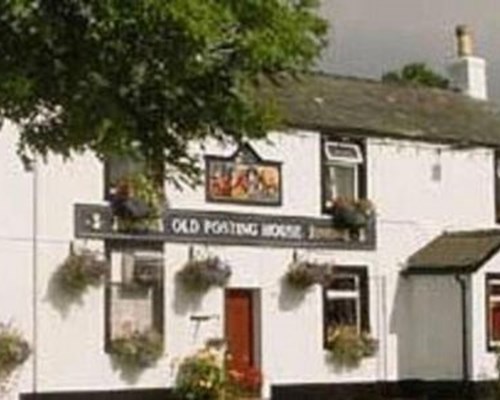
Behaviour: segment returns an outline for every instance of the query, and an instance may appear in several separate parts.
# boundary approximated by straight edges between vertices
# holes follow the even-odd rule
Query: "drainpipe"
[[[462,330],[462,379],[466,398],[469,398],[469,382],[470,378],[469,363],[468,331],[467,308],[467,275],[457,274],[456,273],[455,278],[460,287],[461,301],[461,308]]]
[[[32,216],[32,283],[33,287],[32,300],[32,391],[35,400],[37,398],[38,384],[37,378],[38,376],[38,310],[37,306],[38,292],[38,162],[36,158],[32,162]]]

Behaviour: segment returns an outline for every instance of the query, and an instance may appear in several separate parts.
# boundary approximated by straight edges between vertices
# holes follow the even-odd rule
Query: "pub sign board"
[[[236,203],[242,205],[281,206],[282,186],[281,163],[262,159],[249,144],[243,144],[231,157],[224,157],[207,155],[205,159],[206,167],[206,199],[210,202]]]
[[[253,245],[269,247],[305,247],[328,248],[357,249],[373,249],[375,245],[375,221],[372,221],[358,241],[347,238],[345,231],[334,228],[330,218],[315,218],[295,216],[279,216],[271,215],[205,211],[181,209],[168,209],[163,218],[163,228],[160,232],[124,233],[113,231],[109,208],[105,206],[89,205],[80,204],[75,206],[75,234],[76,238],[126,239],[149,240],[171,242],[235,245]]]

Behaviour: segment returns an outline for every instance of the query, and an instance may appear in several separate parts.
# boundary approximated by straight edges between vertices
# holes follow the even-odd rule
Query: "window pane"
[[[109,198],[114,193],[116,189],[116,185],[124,178],[144,171],[144,163],[138,160],[134,160],[126,157],[122,157],[112,156],[106,162],[105,171],[106,169],[106,177],[105,198]]]
[[[154,327],[153,316],[153,289],[142,287],[127,287],[119,285],[113,285],[111,288],[111,339],[136,332],[144,332]]]
[[[492,295],[500,295],[500,283],[496,283],[494,284],[490,284],[489,287],[489,294]]]
[[[355,188],[355,166],[350,166],[336,165],[334,166],[329,166],[327,175],[325,193],[328,199],[334,199],[340,197],[349,198],[351,199],[356,197]]]
[[[352,276],[340,276],[338,277],[334,277],[331,281],[328,287],[329,289],[336,290],[344,290],[353,291],[358,289],[357,285],[357,281],[356,277]]]
[[[359,326],[359,320],[358,311],[357,300],[353,299],[337,299],[333,300],[328,300],[325,305],[326,307],[325,314],[326,312],[326,321],[329,328],[335,327],[340,325],[344,325]]]
[[[500,302],[494,302],[490,303],[490,340],[495,342],[500,341]]]
[[[107,163],[108,172],[109,180],[110,185],[113,186],[121,179],[130,175],[143,171],[144,167],[143,163],[138,160],[132,160],[131,158],[127,158],[111,157]]]
[[[329,160],[334,160],[336,159],[351,160],[354,162],[362,162],[362,157],[360,153],[359,148],[355,145],[351,144],[327,143],[325,143],[325,153]]]

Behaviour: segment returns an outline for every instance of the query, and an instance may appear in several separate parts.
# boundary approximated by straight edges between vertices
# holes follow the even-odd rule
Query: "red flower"
[[[249,366],[244,366],[237,371],[231,370],[229,374],[236,385],[245,391],[252,392],[256,392],[260,389],[262,382],[262,375],[261,371],[257,368]]]

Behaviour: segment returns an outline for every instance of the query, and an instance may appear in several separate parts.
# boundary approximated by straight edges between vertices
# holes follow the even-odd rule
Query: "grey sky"
[[[400,67],[407,63],[415,61],[423,62],[443,73],[446,66],[455,56],[455,46],[454,29],[456,25],[464,23],[470,26],[474,32],[475,54],[485,58],[488,63],[488,83],[490,99],[500,103],[500,0],[323,0],[322,11],[324,16],[331,21],[330,46],[325,53],[322,63],[322,68],[337,74],[379,78],[383,72]]]

